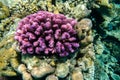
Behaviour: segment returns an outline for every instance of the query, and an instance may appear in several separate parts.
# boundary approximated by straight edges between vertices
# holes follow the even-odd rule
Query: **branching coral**
[[[12,15],[16,15],[17,17],[21,17],[20,18],[33,13],[37,11],[38,11],[38,8],[35,3],[34,5],[34,2],[32,2],[29,0],[23,1],[25,0],[21,0],[19,1],[14,5],[10,7],[10,13],[11,11]],[[35,1],[37,0],[33,0]],[[15,0],[14,2],[16,2]]]
[[[44,52],[46,54],[53,54],[55,53],[59,55],[60,56],[66,56],[70,53],[74,52],[79,46],[79,43],[77,42],[76,31],[74,28],[75,24],[77,23],[76,20],[72,19],[67,19],[64,15],[60,14],[55,14],[45,11],[39,11],[39,12],[29,15],[20,21],[15,35],[15,38],[18,42],[21,50],[24,54],[28,53],[32,54],[34,53],[41,54],[41,52]]]

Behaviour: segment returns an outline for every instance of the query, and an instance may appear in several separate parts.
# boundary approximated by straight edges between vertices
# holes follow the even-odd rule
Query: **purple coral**
[[[41,54],[41,52],[45,53],[46,54],[54,54],[54,53],[60,56],[66,56],[70,53],[74,52],[79,46],[79,44],[77,40],[76,35],[77,34],[74,28],[74,27],[76,24],[77,23],[76,20],[72,19],[67,19],[64,15],[60,14],[55,14],[45,11],[39,11],[39,12],[29,15],[21,20],[18,25],[17,30],[15,34],[15,40],[17,40],[19,44],[21,52],[25,54],[27,53],[32,54],[34,53]]]

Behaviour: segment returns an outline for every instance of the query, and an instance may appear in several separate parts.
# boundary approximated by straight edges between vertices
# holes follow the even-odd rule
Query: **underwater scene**
[[[0,0],[0,80],[120,80],[120,0]]]

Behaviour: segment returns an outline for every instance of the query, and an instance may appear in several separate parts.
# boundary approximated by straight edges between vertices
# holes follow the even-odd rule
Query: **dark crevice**
[[[7,80],[17,80],[15,79],[19,80],[23,80],[21,76],[23,75],[18,75],[16,76],[11,77],[7,77],[6,76]]]
[[[106,36],[106,32],[100,27],[100,25],[104,20],[100,13],[97,9],[92,9],[91,18],[93,22],[93,29],[95,29],[100,36],[105,37]]]
[[[116,38],[112,36],[106,36],[106,37],[101,39],[102,41],[111,42],[109,41],[113,42],[120,43],[120,41]]]

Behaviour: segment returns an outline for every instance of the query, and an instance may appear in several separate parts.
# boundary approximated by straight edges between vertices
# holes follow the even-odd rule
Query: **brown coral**
[[[83,74],[87,75],[83,77],[85,78],[84,79],[88,77],[89,76],[90,78],[90,76],[94,76],[94,62],[95,56],[93,44],[93,37],[91,27],[92,29],[92,21],[90,19],[86,18],[82,19],[76,26],[76,29],[78,33],[78,35],[80,42],[81,46],[79,52],[78,56],[79,55],[83,54],[82,55],[84,56],[80,57],[79,58],[77,62],[79,65],[80,70],[84,71],[88,71],[88,73],[84,73],[83,71]],[[93,77],[91,77],[91,79],[92,80]]]
[[[78,33],[78,36],[80,40],[80,42],[83,48],[84,45],[85,46],[86,46],[92,42],[93,40],[91,28],[92,28],[92,21],[90,19],[84,18],[86,19],[83,19],[77,24],[76,29]]]

